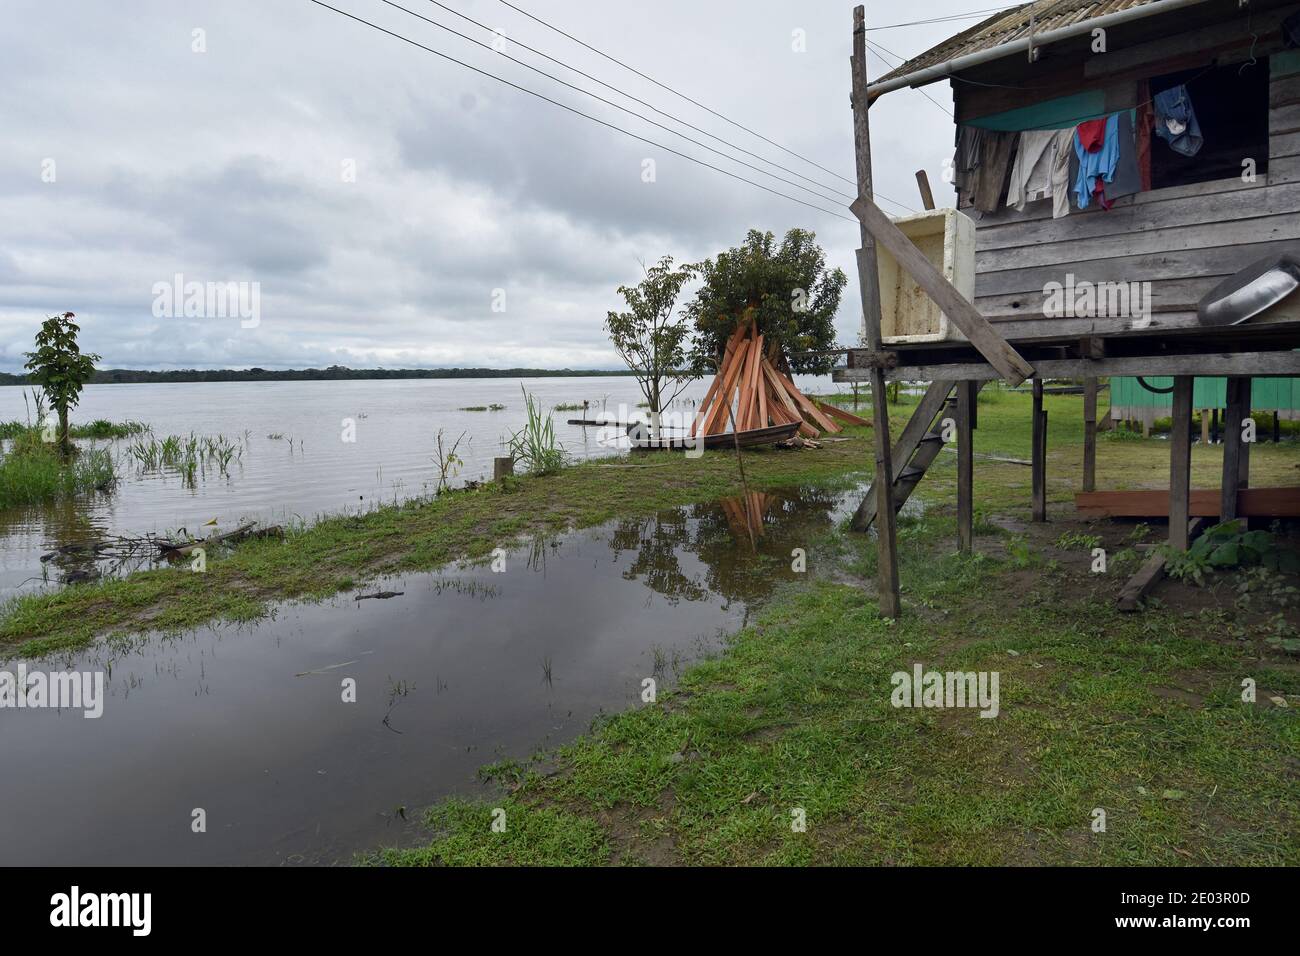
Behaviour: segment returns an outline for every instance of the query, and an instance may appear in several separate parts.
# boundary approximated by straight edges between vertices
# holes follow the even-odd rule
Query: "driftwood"
[[[283,537],[283,530],[279,525],[255,530],[257,522],[249,522],[227,533],[181,543],[158,539],[159,550],[165,556],[187,556],[199,547],[210,547],[218,544],[251,538]]]

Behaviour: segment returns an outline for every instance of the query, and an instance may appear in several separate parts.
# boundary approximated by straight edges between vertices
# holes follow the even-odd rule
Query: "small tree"
[[[608,312],[605,326],[615,348],[636,378],[650,411],[652,437],[658,439],[661,413],[689,383],[694,376],[680,374],[685,363],[690,324],[685,316],[673,316],[677,296],[692,274],[689,268],[674,269],[672,257],[665,256],[655,266],[643,267],[645,278],[635,287],[621,286],[617,290],[627,303],[628,312]]]
[[[691,367],[699,373],[715,371],[728,341],[745,312],[753,307],[759,330],[787,356],[793,371],[817,374],[829,371],[835,359],[829,356],[799,356],[791,353],[833,349],[835,342],[834,319],[847,278],[841,269],[826,270],[824,253],[813,232],[794,227],[777,247],[773,233],[750,230],[743,244],[691,267],[702,278],[702,285],[685,311],[698,331]]]
[[[35,338],[36,351],[26,353],[28,360],[25,366],[33,383],[41,386],[58,417],[58,443],[65,453],[70,450],[68,427],[68,411],[77,405],[82,388],[94,372],[94,363],[100,359],[100,355],[81,352],[77,343],[78,325],[73,322],[74,313],[66,313],[46,318]]]

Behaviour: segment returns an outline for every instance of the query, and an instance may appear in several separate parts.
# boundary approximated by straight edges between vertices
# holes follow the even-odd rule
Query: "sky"
[[[332,5],[655,142],[638,141],[305,0],[5,0],[7,27],[0,36],[0,370],[17,371],[44,316],[72,310],[82,325],[81,346],[102,356],[101,367],[147,368],[451,367],[618,368],[603,328],[605,314],[623,305],[616,288],[639,281],[642,261],[698,261],[740,243],[748,230],[813,229],[832,264],[850,276],[837,320],[840,344],[856,344],[860,319],[853,251],[859,244],[857,223],[842,219],[855,192],[849,66],[853,3],[834,0],[621,0],[510,0],[519,7],[832,172],[790,155],[522,15],[499,0],[441,0],[489,29],[470,24],[428,0],[392,1],[488,45],[479,47],[380,0],[328,0]],[[871,115],[876,193],[920,209],[914,171],[927,169],[939,205],[952,204],[941,170],[952,149],[951,93],[947,85],[889,93]],[[527,70],[510,58],[528,62],[825,197],[781,183]],[[868,27],[987,9],[989,0],[922,0],[868,7]],[[868,37],[899,56],[912,56],[979,20],[971,19],[870,32]],[[682,126],[519,47],[522,42],[733,144],[818,182],[820,187]],[[832,211],[810,208],[689,162],[666,146]],[[223,307],[208,287],[243,294]],[[872,54],[869,73],[879,77],[891,63]]]

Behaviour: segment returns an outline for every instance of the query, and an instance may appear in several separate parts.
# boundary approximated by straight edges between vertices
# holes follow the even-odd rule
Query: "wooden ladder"
[[[958,383],[953,381],[935,381],[928,388],[892,450],[891,461],[904,463],[895,468],[893,484],[893,503],[896,512],[900,510],[938,456],[945,443],[943,436],[943,423],[949,411],[955,422],[957,397],[954,390]],[[866,531],[876,518],[876,499],[873,483],[854,515],[851,526],[854,531]],[[976,384],[976,391],[985,383],[980,382]]]

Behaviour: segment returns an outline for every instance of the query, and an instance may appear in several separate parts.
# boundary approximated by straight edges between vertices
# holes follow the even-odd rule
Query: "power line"
[[[500,0],[504,5],[606,59],[628,70],[636,75],[736,127],[801,160],[857,187],[856,180],[845,177],[809,159],[718,112],[681,92],[653,78],[620,60],[598,49],[506,0]]]
[[[927,19],[877,26],[867,28],[866,32],[928,24],[947,22],[964,19],[969,19],[990,14],[1017,9],[1027,4],[1016,4],[1007,7],[993,8]]]
[[[624,90],[602,80],[568,63],[550,55],[511,36],[509,42],[537,55],[605,88],[621,95],[700,134],[819,187],[836,191],[836,187],[831,187],[720,137],[654,105]],[[437,0],[427,1],[463,20],[489,32],[496,32],[493,28]]]
[[[883,60],[885,58],[880,54],[887,54],[897,60],[901,63],[905,62],[903,58],[893,53],[871,40],[864,41],[877,52],[877,56]],[[914,89],[950,117],[955,117],[953,113],[928,94],[925,90],[920,87],[915,87]],[[886,66],[890,66],[891,69],[896,68],[898,64],[890,65],[886,60]]]
[[[353,14],[330,5],[322,0],[308,0],[310,2],[451,62],[524,93],[530,95],[610,129],[620,132],[632,138],[770,193],[807,207],[856,224],[857,220],[774,189],[652,140],[596,117],[483,69],[474,66],[447,54]]]
[[[506,58],[540,75],[650,124],[664,131],[754,171],[833,203],[838,201],[835,197],[821,193],[744,161],[677,131],[646,116],[560,78],[533,65],[503,53]],[[391,0],[381,0],[383,3],[489,51],[498,52],[491,44],[476,40],[450,27],[423,16]],[[855,197],[832,187],[822,186],[843,198],[852,201]]]

